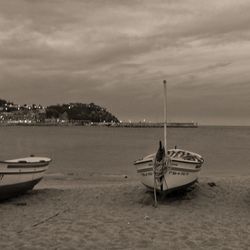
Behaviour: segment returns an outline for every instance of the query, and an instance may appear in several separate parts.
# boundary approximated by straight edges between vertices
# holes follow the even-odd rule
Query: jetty
[[[119,127],[123,127],[140,128],[160,128],[164,127],[164,123],[162,122],[158,123],[148,122],[119,122],[121,123],[116,123],[111,126]],[[198,123],[196,122],[168,122],[167,125],[167,127],[174,128],[196,128],[198,127]]]

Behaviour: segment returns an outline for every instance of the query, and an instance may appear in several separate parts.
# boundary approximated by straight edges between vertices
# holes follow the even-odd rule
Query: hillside
[[[74,121],[84,121],[97,123],[100,122],[112,122],[119,123],[119,119],[104,108],[93,103],[88,104],[80,103],[74,103],[58,105],[53,105],[46,107],[39,105],[34,104],[30,105],[25,104],[23,105],[15,104],[12,102],[7,101],[3,99],[0,99],[0,107],[1,119],[5,121],[12,120],[29,120],[44,121],[44,119],[54,119]]]
[[[113,115],[104,108],[93,103],[88,104],[78,103],[69,103],[71,104],[54,105],[48,106],[46,109],[46,114],[47,118],[58,118],[63,116],[63,115],[67,117],[70,120],[84,120],[94,122],[119,122],[119,120]]]

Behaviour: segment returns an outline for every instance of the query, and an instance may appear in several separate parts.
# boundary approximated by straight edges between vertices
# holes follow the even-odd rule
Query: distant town
[[[26,104],[22,105],[1,99],[0,100],[0,126],[7,126],[17,125],[30,126],[78,126],[104,126],[138,128],[157,127],[163,127],[163,123],[158,123],[142,121],[138,122],[127,122],[121,121],[103,107],[100,106],[93,103],[88,104],[80,103],[58,104],[45,107],[39,104]],[[189,128],[198,127],[198,123],[192,122],[181,123],[175,122],[171,122],[166,124],[169,127],[184,127]]]
[[[43,105],[31,104],[32,105],[27,104],[21,105],[1,99],[0,100],[0,124],[3,125],[69,125],[67,124],[76,125],[93,125],[101,123],[106,124],[120,123],[118,119],[104,108],[93,103],[88,104],[78,103],[74,103],[58,105],[52,105],[47,107],[41,106]]]

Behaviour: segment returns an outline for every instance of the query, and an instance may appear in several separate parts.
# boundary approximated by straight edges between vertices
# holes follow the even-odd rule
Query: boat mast
[[[163,81],[164,89],[164,142],[165,154],[167,157],[167,81],[165,80]]]

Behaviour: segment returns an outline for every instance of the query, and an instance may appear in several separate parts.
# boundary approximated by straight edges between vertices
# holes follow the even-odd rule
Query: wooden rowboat
[[[2,200],[10,198],[26,192],[27,191],[32,189],[43,177],[46,171],[51,160],[50,158],[42,157],[37,157],[32,156],[24,158],[2,161],[0,161],[0,200]]]

